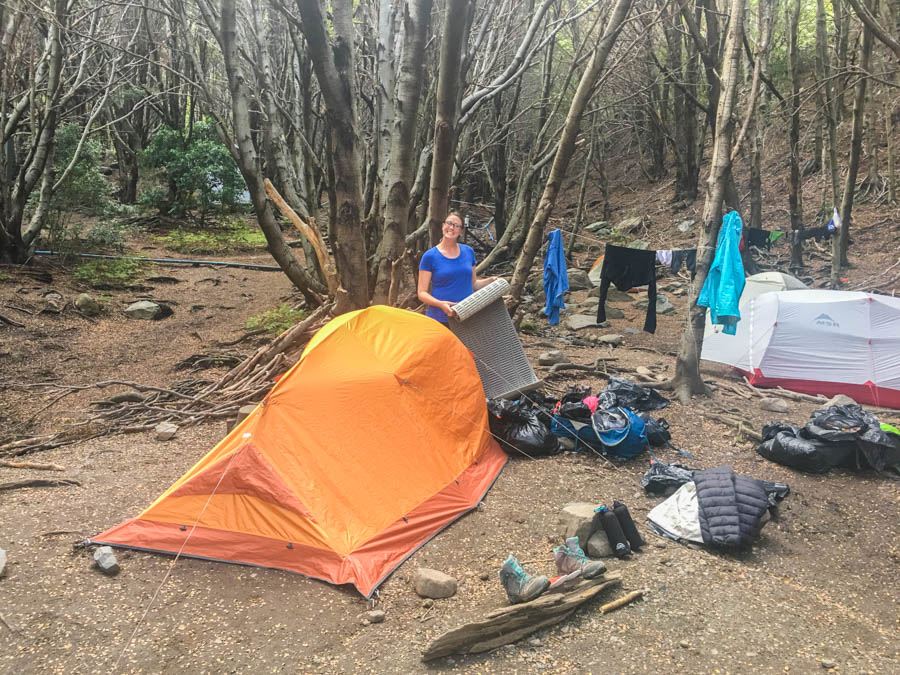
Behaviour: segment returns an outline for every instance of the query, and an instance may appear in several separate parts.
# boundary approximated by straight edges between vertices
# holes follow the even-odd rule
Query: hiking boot
[[[562,574],[568,574],[580,570],[583,578],[590,579],[606,572],[606,565],[601,561],[592,561],[578,545],[578,536],[567,538],[564,546],[553,549],[558,571]]]
[[[525,573],[519,562],[514,556],[510,555],[502,565],[498,575],[512,605],[533,600],[549,588],[550,582],[546,576],[542,575],[533,577]]]

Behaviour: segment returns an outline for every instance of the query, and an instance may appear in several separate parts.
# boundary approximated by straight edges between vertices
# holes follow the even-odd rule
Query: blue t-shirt
[[[460,254],[455,258],[447,258],[435,246],[425,252],[420,262],[419,269],[431,272],[431,295],[441,301],[459,302],[473,293],[473,286],[472,282],[473,270],[476,264],[474,250],[467,245],[459,244]],[[439,307],[427,306],[426,315],[444,323],[448,323],[448,317]]]

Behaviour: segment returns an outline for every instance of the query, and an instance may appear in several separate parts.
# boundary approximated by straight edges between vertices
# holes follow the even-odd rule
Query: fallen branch
[[[266,333],[269,330],[265,328],[260,328],[245,333],[236,339],[229,341],[220,341],[216,343],[219,346],[233,346],[238,344],[243,341],[252,337]]]
[[[48,463],[48,464],[25,461],[0,460],[0,467],[53,471],[63,471],[66,469],[62,466],[57,464]]]
[[[753,430],[751,423],[745,420],[736,420],[714,413],[697,410],[700,415],[721,423],[731,427],[737,429],[739,434],[743,434],[748,438],[757,442],[762,442],[762,437],[760,433]]]
[[[81,486],[80,482],[70,479],[59,479],[55,480],[39,479],[31,479],[33,480],[18,481],[14,482],[0,483],[0,492],[5,491],[9,491],[24,488],[55,487],[66,486]]]
[[[25,324],[19,322],[9,318],[1,314],[0,315],[0,322],[1,322],[14,327],[25,327]]]
[[[628,593],[625,595],[609,603],[603,605],[599,608],[602,615],[626,605],[643,596],[643,590],[637,590]]]

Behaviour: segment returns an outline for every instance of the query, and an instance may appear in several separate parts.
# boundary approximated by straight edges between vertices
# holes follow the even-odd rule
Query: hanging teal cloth
[[[709,307],[711,324],[723,324],[722,332],[729,335],[735,335],[737,323],[740,319],[739,302],[745,283],[745,275],[739,248],[741,238],[742,226],[741,218],[736,210],[724,215],[722,226],[720,230],[714,259],[706,280],[701,290],[697,305]]]

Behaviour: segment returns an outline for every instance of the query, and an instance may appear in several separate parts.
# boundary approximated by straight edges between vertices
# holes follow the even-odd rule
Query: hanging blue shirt
[[[549,317],[549,324],[553,326],[559,324],[559,310],[565,308],[564,293],[569,289],[564,248],[560,229],[555,229],[549,233],[549,243],[544,263],[543,282],[543,287],[546,299],[546,304],[543,313]]]
[[[435,246],[424,253],[420,262],[419,269],[431,272],[431,295],[440,301],[459,302],[473,293],[473,272],[476,262],[474,250],[469,245],[459,244],[460,254],[455,258],[447,258]],[[444,323],[448,323],[448,317],[439,307],[427,306],[425,315]]]
[[[740,319],[739,302],[745,283],[745,275],[739,248],[741,238],[742,224],[740,216],[737,211],[732,211],[724,216],[720,230],[714,259],[697,301],[697,305],[709,307],[711,324],[723,324],[722,332],[729,335],[735,335],[737,323]]]

